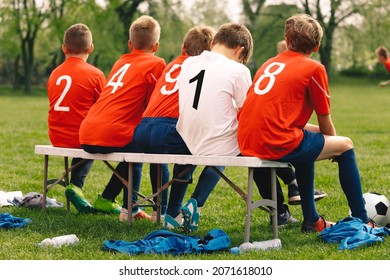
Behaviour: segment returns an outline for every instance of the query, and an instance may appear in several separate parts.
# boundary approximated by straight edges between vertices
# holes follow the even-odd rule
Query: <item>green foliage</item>
[[[261,260],[359,260],[390,259],[390,241],[387,237],[383,243],[350,251],[339,252],[336,244],[321,243],[315,234],[301,234],[300,225],[290,225],[279,230],[279,234],[283,247],[278,251],[254,252],[236,255],[225,252],[204,255],[168,256],[147,255],[129,256],[104,251],[102,247],[105,239],[134,241],[145,237],[147,233],[160,228],[149,221],[136,221],[131,226],[117,221],[118,217],[110,215],[79,215],[72,206],[70,212],[65,209],[49,209],[44,213],[40,211],[14,207],[0,208],[0,213],[9,212],[15,216],[33,219],[32,223],[21,229],[0,230],[0,259],[7,260],[136,260],[209,260]],[[363,185],[363,192],[374,191],[381,193],[389,198],[390,166],[389,146],[390,138],[387,121],[390,117],[390,88],[378,88],[379,81],[366,78],[355,79],[339,77],[331,81],[330,88],[332,100],[332,115],[338,134],[350,137],[354,142]],[[48,103],[44,90],[33,89],[37,94],[36,98],[23,96],[23,92],[15,92],[8,88],[0,88],[0,103],[2,110],[0,121],[0,144],[2,151],[0,159],[0,190],[7,191],[21,190],[25,194],[32,191],[42,192],[43,164],[43,157],[34,154],[34,144],[49,144],[47,133],[47,117]],[[191,235],[204,236],[211,228],[221,228],[230,236],[233,247],[242,243],[244,234],[245,204],[239,196],[225,183],[221,181],[210,196],[202,212],[199,229]],[[336,221],[348,216],[348,205],[338,182],[337,165],[328,161],[324,161],[316,163],[316,188],[325,191],[329,196],[316,203],[319,213],[325,215],[328,220]],[[87,198],[92,202],[103,189],[111,175],[106,166],[101,162],[96,161],[87,179],[84,192]],[[251,241],[258,241],[272,238],[268,215],[260,210],[253,211]],[[42,249],[36,245],[45,238],[75,233],[81,241],[77,246],[57,249]],[[225,173],[242,188],[246,183],[246,170],[241,168],[226,168]],[[58,157],[50,157],[49,178],[53,178],[61,174],[63,160]],[[57,186],[48,192],[49,197],[65,202],[63,187]],[[149,194],[151,190],[148,173],[148,166],[145,164],[141,192]],[[303,221],[300,206],[290,206],[293,216]],[[188,199],[193,190],[201,168],[198,168],[194,176],[194,184],[190,185],[185,198]],[[254,195],[256,199],[259,193],[255,190]]]
[[[254,43],[254,48],[252,60],[250,67],[253,73],[267,60],[277,54],[276,48],[277,42],[278,42],[284,39],[284,25],[286,18],[297,12],[297,6],[289,5],[281,4],[283,5],[273,5],[265,7],[262,11],[261,16],[258,17],[255,26],[251,27]]]

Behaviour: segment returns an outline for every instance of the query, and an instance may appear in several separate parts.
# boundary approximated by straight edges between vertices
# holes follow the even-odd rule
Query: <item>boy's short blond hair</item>
[[[388,51],[384,46],[380,46],[376,49],[375,53],[379,56],[384,57],[386,60],[388,57]]]
[[[188,31],[184,38],[183,43],[183,47],[188,55],[193,56],[199,55],[205,50],[210,50],[211,48],[211,43],[213,39],[215,34],[215,30],[213,28],[206,26],[195,26]]]
[[[92,34],[90,30],[86,24],[78,23],[71,26],[65,31],[63,39],[63,44],[67,50],[71,54],[78,54],[87,53],[92,45]]]
[[[152,48],[159,42],[161,29],[159,23],[151,16],[144,15],[134,20],[129,29],[129,38],[132,43],[132,45],[135,49],[142,50]]]
[[[228,48],[233,49],[239,47],[245,47],[241,54],[239,58],[241,59],[243,64],[247,64],[248,61],[252,53],[253,49],[253,41],[252,36],[249,30],[245,26],[241,24],[231,23],[228,23],[221,25],[216,34],[213,40],[213,44],[220,44],[225,46]]]
[[[287,19],[285,23],[285,37],[287,41],[288,47],[290,50],[306,54],[311,54],[315,48],[319,46],[323,35],[323,30],[320,24],[313,18],[309,15],[305,14],[296,14]]]

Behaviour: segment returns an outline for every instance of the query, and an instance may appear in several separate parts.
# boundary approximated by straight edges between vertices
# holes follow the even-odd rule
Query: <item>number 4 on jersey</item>
[[[108,86],[112,86],[113,88],[111,92],[111,93],[115,93],[118,88],[123,86],[123,82],[122,81],[125,74],[129,68],[131,64],[125,64],[113,75],[107,84],[107,88]],[[116,78],[116,82],[115,80]]]

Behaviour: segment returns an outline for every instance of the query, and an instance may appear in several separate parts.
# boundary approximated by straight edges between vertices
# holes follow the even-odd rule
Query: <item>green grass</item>
[[[0,213],[8,212],[18,217],[30,218],[32,223],[21,229],[0,230],[0,260],[84,260],[173,259],[192,260],[199,259],[226,260],[249,259],[286,260],[353,260],[390,259],[390,238],[378,245],[342,252],[337,251],[338,244],[323,244],[315,234],[304,234],[300,232],[300,225],[292,225],[278,230],[283,247],[281,251],[253,252],[238,255],[233,255],[227,252],[199,255],[173,256],[148,255],[130,256],[117,253],[111,253],[103,250],[103,240],[108,239],[133,241],[144,238],[148,233],[160,227],[147,221],[136,221],[130,226],[124,223],[119,223],[116,216],[108,215],[79,215],[72,207],[70,212],[65,209],[49,209],[44,213],[40,211],[14,207],[0,208]],[[390,88],[379,88],[376,81],[357,79],[343,79],[330,82],[332,102],[332,115],[338,134],[347,136],[353,139],[362,179],[363,191],[376,191],[390,197],[390,171],[390,162],[388,146],[390,138],[388,121],[390,117]],[[0,190],[7,191],[21,190],[25,194],[31,191],[42,192],[43,157],[34,154],[34,145],[39,144],[49,144],[47,133],[47,119],[48,102],[42,89],[35,97],[27,96],[7,88],[0,88],[0,105],[1,109],[0,124]],[[192,235],[203,236],[212,228],[221,228],[230,236],[233,247],[243,242],[245,210],[245,205],[241,198],[225,183],[221,181],[209,198],[203,210],[199,230]],[[329,196],[317,203],[318,211],[330,220],[336,221],[348,216],[348,206],[338,182],[337,165],[326,160],[316,164],[316,188],[326,191]],[[111,174],[101,161],[95,163],[85,185],[85,195],[92,201],[101,193]],[[273,238],[268,216],[264,211],[253,211],[251,234],[251,242]],[[55,249],[41,248],[36,245],[45,238],[75,233],[81,241],[77,246]],[[241,168],[227,168],[225,172],[244,187],[246,170]],[[51,157],[50,162],[49,177],[53,178],[60,174],[63,159]],[[65,202],[63,187],[57,186],[48,193],[49,197]],[[141,191],[145,193],[151,193],[147,167],[145,165]],[[298,205],[290,208],[295,217],[302,220],[301,210]],[[187,193],[187,198],[195,188],[192,183]],[[198,170],[193,178],[198,177]]]

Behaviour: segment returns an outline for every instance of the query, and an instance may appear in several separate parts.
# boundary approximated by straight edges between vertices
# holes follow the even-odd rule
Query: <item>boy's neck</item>
[[[232,60],[236,60],[236,56],[234,52],[234,49],[230,49],[225,46],[221,44],[217,44],[212,47],[211,52],[213,52],[221,54]]]
[[[72,58],[70,57],[79,58],[83,60],[83,61],[87,61],[87,60],[89,56],[89,54],[83,53],[81,54],[66,54],[66,58]]]

